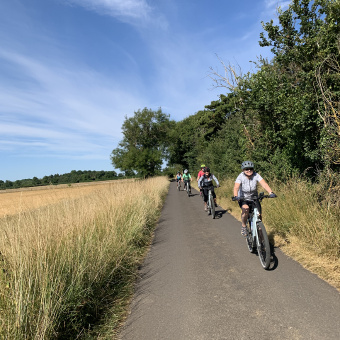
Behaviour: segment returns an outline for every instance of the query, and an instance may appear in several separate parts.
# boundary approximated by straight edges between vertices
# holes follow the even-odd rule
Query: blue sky
[[[125,116],[132,116],[134,112],[145,107],[155,110],[159,107],[173,119],[178,121],[202,109],[226,90],[222,88],[213,88],[212,80],[208,76],[210,68],[222,71],[217,55],[226,63],[239,64],[243,72],[253,71],[251,62],[259,55],[270,57],[270,50],[258,45],[261,23],[277,17],[276,6],[286,7],[290,1],[276,0],[35,0],[0,0],[0,155],[1,159],[0,180],[15,180],[69,172],[73,170],[114,170],[110,160],[110,154],[122,138],[121,129]]]

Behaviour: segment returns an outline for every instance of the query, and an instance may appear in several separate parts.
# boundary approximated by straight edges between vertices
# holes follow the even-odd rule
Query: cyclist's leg
[[[242,227],[245,227],[249,214],[250,206],[249,208],[248,202],[244,201],[245,200],[240,200],[239,205],[240,206],[242,211],[241,213],[241,217]]]
[[[214,201],[215,205],[216,208],[218,206],[216,200],[216,195],[214,191],[214,187],[212,185],[211,189]]]
[[[204,203],[205,210],[207,210],[208,193],[208,190],[209,192],[208,188],[203,188],[202,191]]]

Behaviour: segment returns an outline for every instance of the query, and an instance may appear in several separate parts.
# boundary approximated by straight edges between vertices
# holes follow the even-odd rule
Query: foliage
[[[117,148],[112,151],[111,158],[112,164],[123,171],[135,171],[140,175],[146,177],[154,175],[160,171],[164,159],[167,158],[168,136],[170,128],[175,124],[171,122],[168,115],[164,114],[161,109],[155,111],[145,108],[134,113],[134,116],[129,118],[126,117],[122,127],[123,139]]]
[[[4,181],[0,180],[0,190],[21,188],[47,185],[68,184],[86,182],[111,180],[118,179],[116,171],[93,171],[89,170],[85,171],[79,170],[73,170],[69,173],[61,174],[62,175],[57,174],[46,176],[40,179],[34,176],[32,179],[25,179],[13,181]],[[130,173],[131,174],[125,174],[125,176],[134,176]]]
[[[335,0],[293,0],[286,11],[278,9],[278,23],[271,21],[263,24],[264,31],[260,36],[260,46],[271,48],[274,58],[270,61],[260,57],[255,63],[257,72],[243,75],[237,73],[234,67],[224,64],[220,59],[225,71],[223,75],[213,70],[210,76],[214,81],[216,87],[225,87],[228,91],[227,95],[221,95],[219,100],[207,105],[205,109],[177,123],[173,135],[170,157],[170,164],[175,163],[197,167],[200,162],[208,163],[215,172],[227,175],[233,175],[240,170],[239,165],[245,159],[253,160],[258,170],[282,179],[288,179],[293,175],[302,173],[314,179],[321,169],[333,175],[338,172],[340,160],[340,118],[339,114],[340,96],[340,23],[340,2]]]

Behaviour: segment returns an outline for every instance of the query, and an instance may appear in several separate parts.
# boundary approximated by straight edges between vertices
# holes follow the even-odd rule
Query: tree
[[[169,119],[169,115],[163,113],[161,109],[155,111],[145,108],[136,112],[133,117],[128,118],[126,117],[122,127],[123,136],[123,140],[119,143],[117,148],[112,151],[111,160],[114,167],[119,169],[124,172],[129,171],[135,171],[140,175],[146,177],[155,175],[157,171],[160,171],[163,162],[168,156],[169,132],[171,128],[175,123]]]

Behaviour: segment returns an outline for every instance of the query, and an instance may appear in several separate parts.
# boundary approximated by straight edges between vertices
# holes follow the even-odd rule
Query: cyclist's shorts
[[[254,202],[246,200],[241,199],[241,200],[238,202],[241,209],[243,205],[248,205],[249,207],[249,212],[250,214],[253,210],[254,206]],[[257,206],[260,213],[261,215],[262,207],[261,209],[261,204],[258,202],[257,201],[258,206]]]
[[[213,192],[212,193],[213,198],[216,198],[216,195],[214,191],[214,187],[212,186],[208,187],[203,187],[204,202],[207,202],[208,199],[209,189]]]

